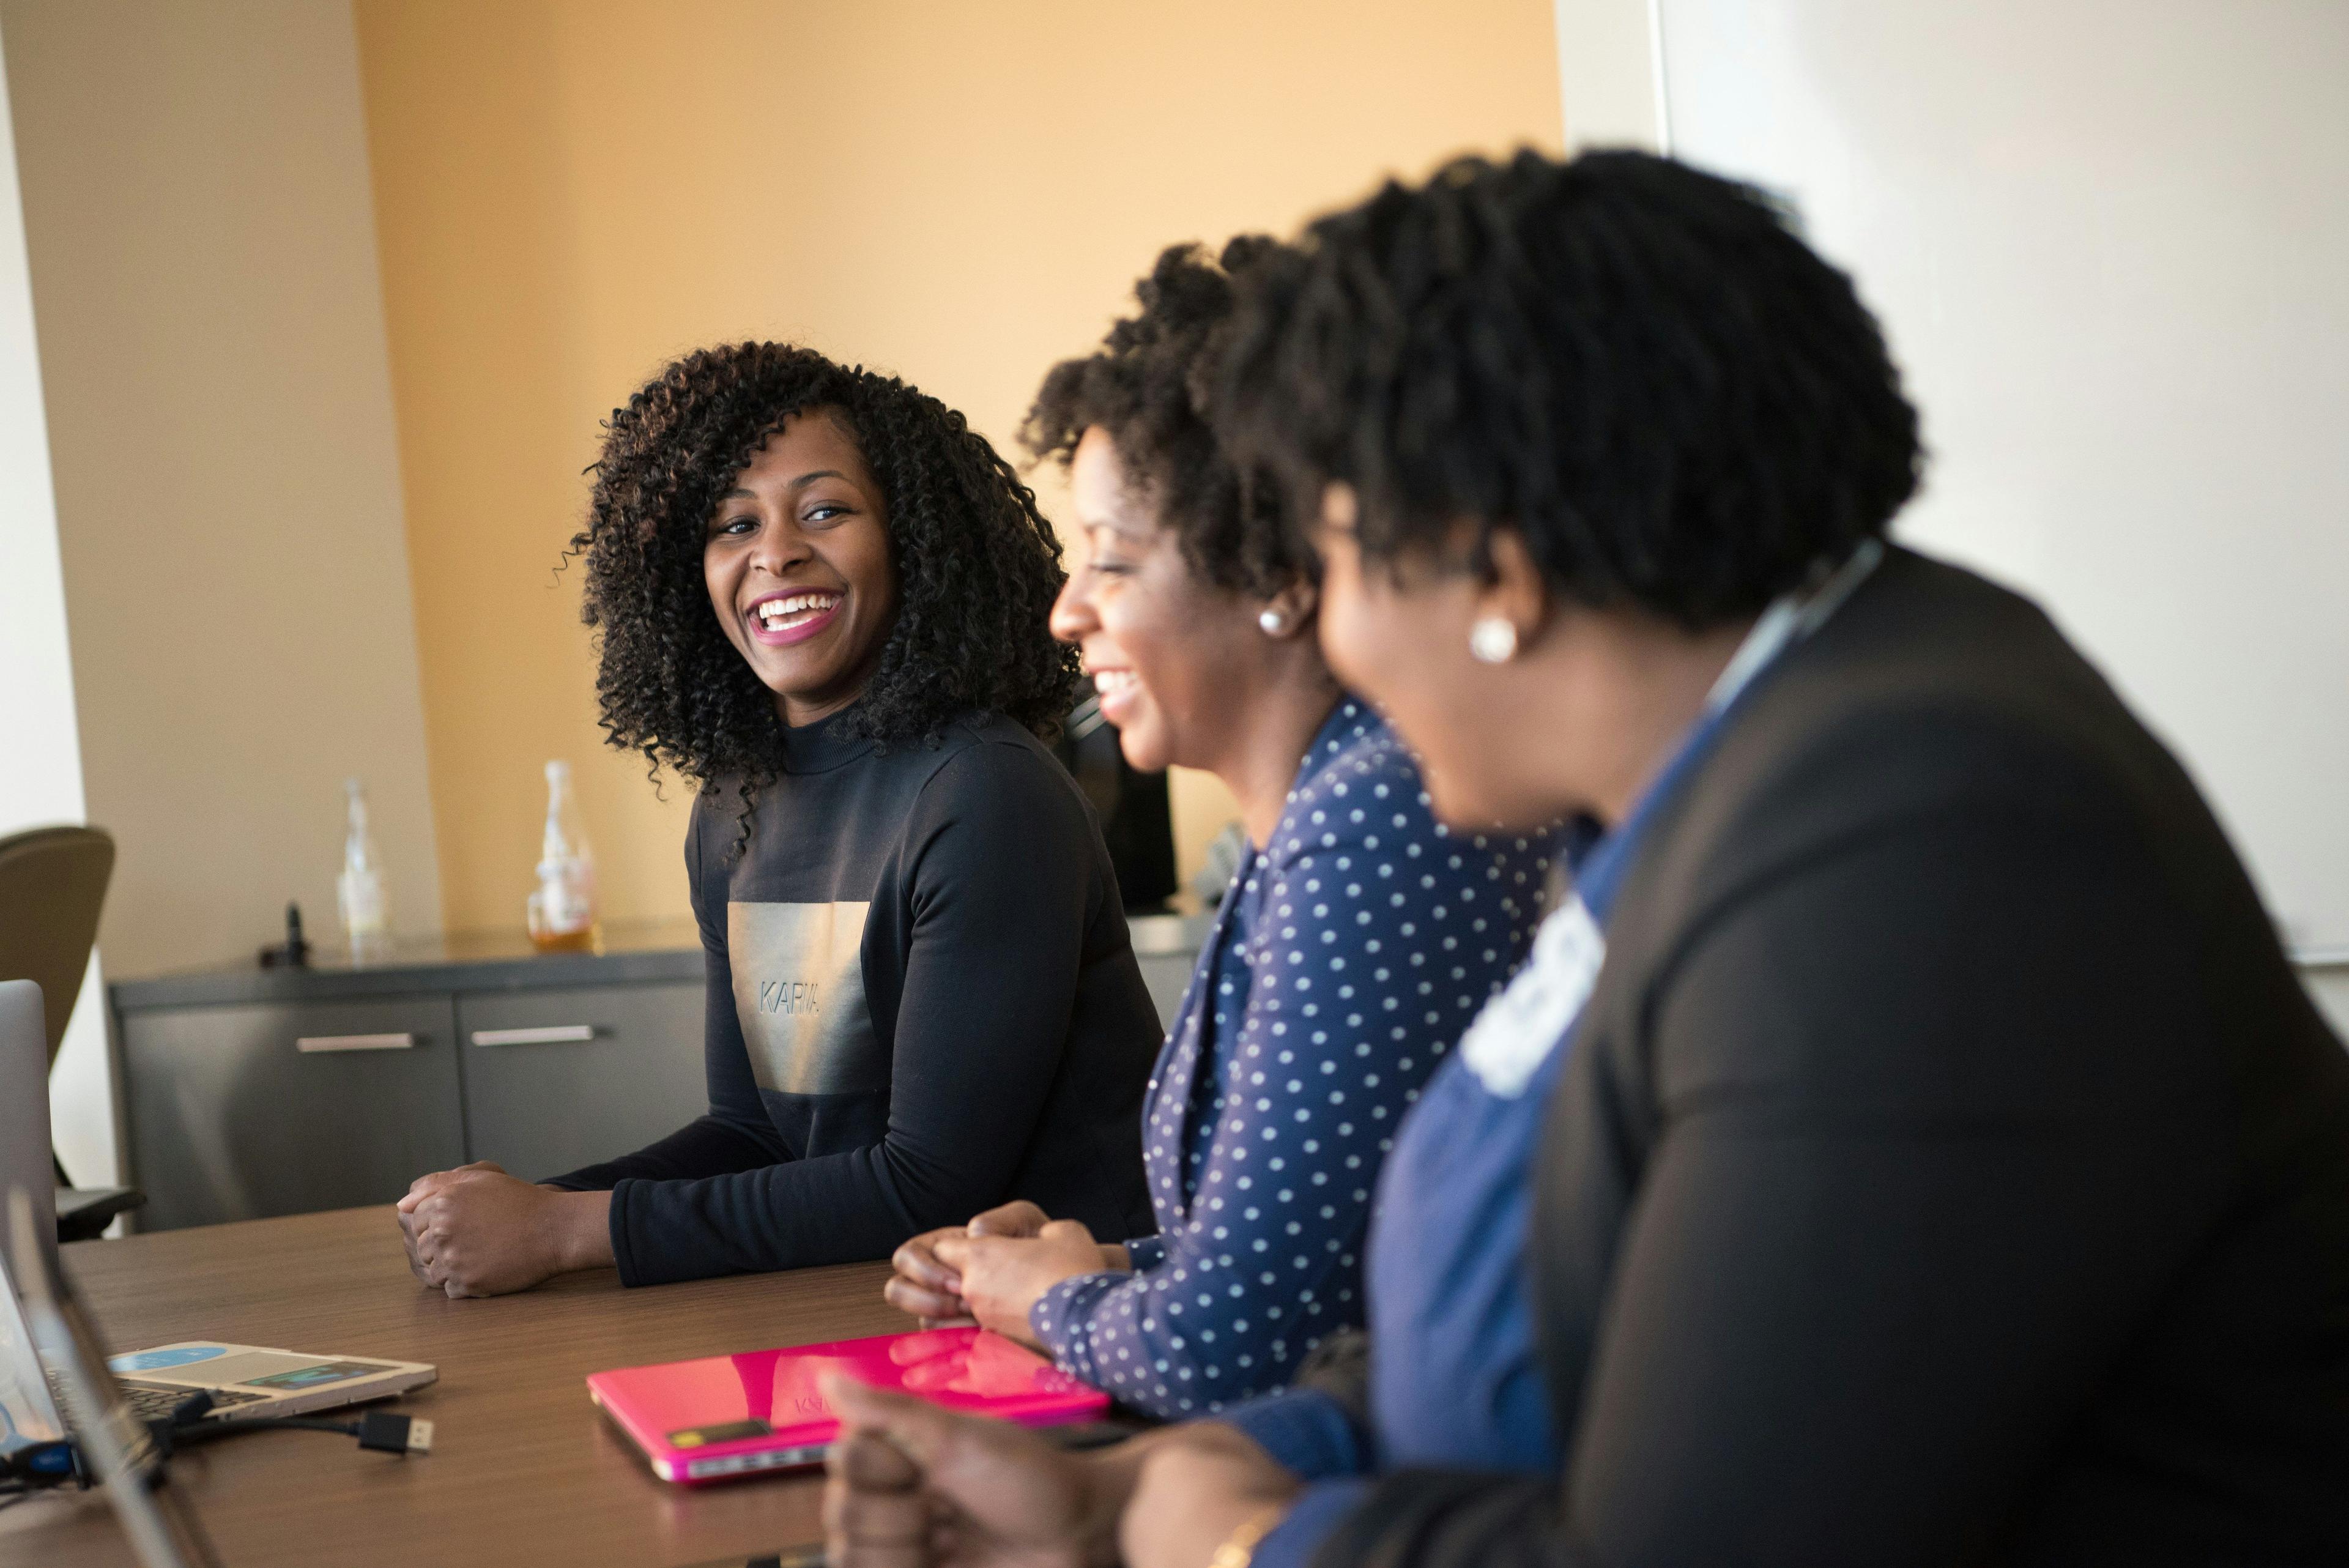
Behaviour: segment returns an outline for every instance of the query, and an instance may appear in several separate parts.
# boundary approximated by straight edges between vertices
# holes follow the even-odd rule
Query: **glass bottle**
[[[337,879],[338,909],[352,963],[364,964],[389,957],[392,944],[388,899],[382,869],[382,858],[372,836],[363,783],[355,777],[345,780],[347,820],[344,867]]]
[[[569,763],[556,759],[544,764],[549,796],[540,858],[536,869],[538,884],[527,902],[528,930],[534,948],[543,952],[597,950],[600,945],[599,913],[593,857],[581,828],[572,794]]]

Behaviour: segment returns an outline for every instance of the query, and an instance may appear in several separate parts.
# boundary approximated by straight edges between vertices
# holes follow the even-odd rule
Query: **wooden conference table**
[[[657,1480],[587,1398],[584,1376],[605,1368],[902,1330],[912,1324],[880,1299],[886,1264],[861,1264],[626,1291],[609,1270],[563,1278],[530,1293],[486,1300],[450,1301],[409,1274],[389,1208],[368,1208],[74,1244],[64,1256],[109,1345],[119,1350],[199,1337],[434,1363],[440,1381],[387,1407],[436,1422],[432,1453],[402,1458],[359,1450],[349,1438],[296,1430],[253,1433],[192,1449],[171,1460],[171,1485],[191,1501],[227,1568],[396,1565],[399,1568],[464,1568],[468,1564],[677,1565],[757,1559],[818,1539],[821,1481],[813,1471],[690,1490]],[[99,1492],[45,1495],[0,1511],[0,1564],[10,1568],[121,1568],[134,1563]]]

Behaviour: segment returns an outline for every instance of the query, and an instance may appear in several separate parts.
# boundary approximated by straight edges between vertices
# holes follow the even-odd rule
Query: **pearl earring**
[[[1259,613],[1258,623],[1261,629],[1268,637],[1278,637],[1284,635],[1288,628],[1288,623],[1287,618],[1278,609],[1268,608]]]
[[[1472,627],[1469,649],[1476,659],[1490,664],[1506,663],[1517,652],[1518,634],[1515,624],[1505,616],[1492,615],[1478,619]]]

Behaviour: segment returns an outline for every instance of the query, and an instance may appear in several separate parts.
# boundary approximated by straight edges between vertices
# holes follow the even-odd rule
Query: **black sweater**
[[[706,1061],[710,1112],[641,1152],[554,1179],[563,1187],[613,1189],[609,1231],[624,1282],[637,1284],[885,1257],[905,1237],[1019,1197],[1116,1238],[1151,1228],[1140,1160],[1139,1105],[1162,1033],[1132,950],[1112,874],[1092,812],[1059,763],[1021,727],[1002,719],[950,725],[938,745],[842,741],[837,718],[785,733],[783,774],[761,794],[747,849],[737,854],[739,796],[729,787],[702,793],[686,845],[688,877],[708,962]]]
[[[1898,550],[1815,639],[1788,653],[1639,851],[1614,909],[1605,965],[1550,1108],[1527,1247],[1538,1338],[1566,1460],[1551,1481],[1423,1471],[1385,1476],[1324,1547],[1317,1563],[1672,1565],[2349,1563],[2349,1060],[2302,992],[2246,876],[2188,776],[2033,607],[1965,573]]]

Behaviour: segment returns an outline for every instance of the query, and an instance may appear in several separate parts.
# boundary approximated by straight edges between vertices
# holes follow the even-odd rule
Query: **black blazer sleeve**
[[[1678,911],[1672,933],[1630,933],[1610,963],[1553,1105],[1531,1250],[1543,1299],[1594,1301],[1584,1344],[1544,1343],[1568,1438],[1564,1473],[1545,1482],[1422,1472],[1386,1477],[1318,1556],[1318,1563],[1768,1565],[1951,1563],[1985,1557],[2094,1387],[2129,1355],[2146,1311],[2212,1235],[2234,1158],[2213,1110],[2229,1098],[2197,946],[2146,836],[2158,831],[2112,788],[2027,736],[1925,718],[1851,733],[1753,798],[1729,857],[1649,897]]]

